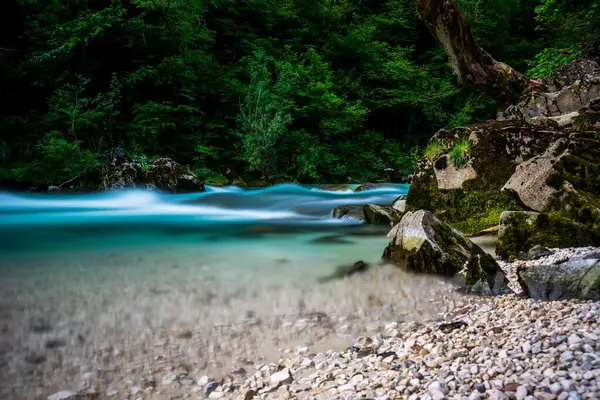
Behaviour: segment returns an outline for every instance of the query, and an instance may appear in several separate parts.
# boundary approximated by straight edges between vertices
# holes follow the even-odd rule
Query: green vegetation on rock
[[[438,140],[433,140],[428,143],[423,152],[423,156],[428,159],[428,160],[433,161],[443,154],[445,150],[445,148],[442,143]]]
[[[453,164],[457,167],[463,167],[468,163],[471,149],[471,143],[468,138],[462,137],[455,142],[450,150],[450,158]]]
[[[500,227],[496,249],[496,254],[502,258],[510,260],[521,257],[536,245],[552,248],[559,247],[575,247],[595,244],[586,227],[571,220],[556,214],[543,214],[527,212],[505,212],[500,221]]]

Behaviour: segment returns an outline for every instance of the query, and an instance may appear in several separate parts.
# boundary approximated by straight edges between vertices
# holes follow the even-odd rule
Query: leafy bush
[[[468,138],[462,137],[455,142],[450,151],[450,157],[453,164],[457,167],[461,167],[465,166],[468,162],[470,157],[471,143]]]
[[[440,155],[444,153],[445,149],[443,145],[440,141],[436,139],[429,142],[429,143],[426,147],[423,152],[424,157],[431,161],[437,159]]]
[[[31,174],[37,182],[48,184],[60,185],[84,173],[84,172],[93,170],[99,167],[94,153],[88,149],[81,149],[78,143],[65,139],[60,132],[53,131],[46,135],[43,141],[38,144],[39,156],[34,164],[29,167]]]

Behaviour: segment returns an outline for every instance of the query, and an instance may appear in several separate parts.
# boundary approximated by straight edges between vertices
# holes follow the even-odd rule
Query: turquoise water
[[[261,246],[269,246],[270,240],[275,247],[287,242],[315,240],[314,235],[365,235],[376,229],[351,218],[343,219],[332,219],[332,208],[341,205],[372,203],[379,204],[391,204],[394,199],[408,191],[408,185],[389,185],[370,191],[354,193],[350,189],[345,192],[320,191],[315,187],[292,185],[280,185],[267,188],[245,190],[235,187],[208,187],[206,193],[180,194],[176,195],[142,191],[127,191],[86,194],[22,194],[0,193],[0,255],[29,255],[41,252],[84,252],[93,250],[129,247],[160,247],[164,249],[173,246],[245,243],[259,241]]]

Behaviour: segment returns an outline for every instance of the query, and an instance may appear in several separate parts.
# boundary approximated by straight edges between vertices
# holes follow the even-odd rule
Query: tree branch
[[[416,0],[417,12],[432,34],[443,46],[450,59],[454,73],[460,83],[471,84],[484,90],[494,97],[507,103],[516,102],[526,90],[534,85],[526,76],[504,63],[497,61],[488,53],[477,45],[472,35],[470,27],[455,0]]]

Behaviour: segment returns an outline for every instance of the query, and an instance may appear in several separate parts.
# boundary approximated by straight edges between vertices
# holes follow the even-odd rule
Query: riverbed
[[[350,186],[347,191],[331,192],[308,186],[282,185],[265,189],[209,188],[206,193],[168,195],[138,191],[69,195],[34,195],[0,194],[0,311],[1,398],[44,398],[59,390],[86,390],[113,396],[145,390],[153,378],[156,398],[169,398],[206,375],[223,376],[238,368],[270,360],[283,348],[309,347],[313,349],[346,348],[357,335],[396,321],[424,321],[471,300],[458,297],[451,283],[435,278],[404,273],[394,268],[382,268],[352,279],[320,284],[319,279],[340,267],[360,260],[377,264],[387,243],[387,228],[369,226],[351,218],[334,219],[331,212],[335,206],[367,203],[388,204],[408,191],[408,185],[390,185],[354,194]]]

